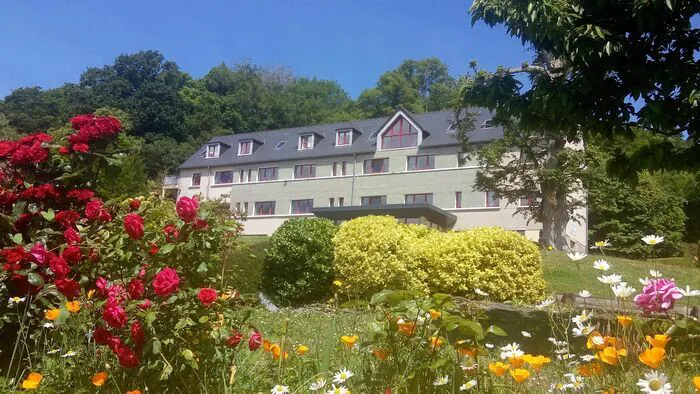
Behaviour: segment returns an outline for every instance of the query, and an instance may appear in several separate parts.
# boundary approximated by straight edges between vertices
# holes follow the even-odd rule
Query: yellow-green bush
[[[491,299],[499,301],[534,302],[542,298],[546,289],[539,250],[534,244],[515,232],[495,227],[485,227],[459,232],[441,232],[421,226],[399,224],[393,217],[368,216],[352,220],[343,224],[334,239],[334,262],[337,276],[348,286],[346,290],[349,294],[359,296],[367,295],[385,288],[419,290],[471,296],[477,288],[489,293]]]

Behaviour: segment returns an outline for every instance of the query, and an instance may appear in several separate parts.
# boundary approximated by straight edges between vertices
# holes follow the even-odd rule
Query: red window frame
[[[519,206],[522,207],[528,207],[532,205],[533,201],[533,197],[531,196],[521,196],[519,200]],[[522,203],[525,202],[525,204]]]
[[[382,158],[380,159],[368,159],[364,160],[364,166],[363,174],[371,174],[384,173],[388,172],[388,166],[389,158]],[[377,170],[377,163],[381,163],[380,164]]]
[[[485,194],[485,206],[488,207],[499,207],[500,205],[500,199],[495,195],[497,194],[493,191],[486,191]]]
[[[351,135],[352,131],[350,130],[340,130],[337,132],[336,145],[339,146],[343,146],[350,145],[351,143]]]
[[[251,154],[252,146],[252,141],[242,141],[240,142],[239,143],[239,155],[247,155]]]
[[[462,208],[462,193],[461,191],[457,191],[456,193],[455,191],[455,208]]]
[[[275,201],[264,201],[260,202],[255,202],[255,212],[256,216],[260,216],[273,215],[275,214]]]
[[[382,136],[382,149],[393,149],[418,146],[418,130],[415,129],[412,124],[403,117],[399,117]]]
[[[422,170],[433,169],[435,168],[434,163],[435,155],[416,155],[414,156],[407,156],[407,170],[410,171]]]
[[[301,200],[291,200],[291,208],[292,214],[303,214],[310,213],[313,208],[313,199],[305,199]]]
[[[201,182],[201,173],[193,173],[192,176],[191,182],[191,186],[196,187],[196,186],[200,186]]]
[[[296,165],[294,173],[294,179],[302,179],[313,178],[315,177],[316,165],[314,164],[305,164],[303,165]]]
[[[304,135],[300,136],[299,149],[302,150],[312,149],[312,145],[313,135],[309,134],[310,135]]]
[[[433,193],[421,193],[419,194],[406,194],[405,197],[405,204],[409,204],[424,203],[432,204],[433,200]],[[419,200],[418,202],[415,200]]]

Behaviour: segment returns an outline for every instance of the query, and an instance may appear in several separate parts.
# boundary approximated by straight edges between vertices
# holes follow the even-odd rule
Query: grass
[[[551,291],[562,293],[567,292],[576,293],[583,289],[587,289],[596,297],[609,297],[609,286],[599,282],[596,278],[602,274],[609,274],[613,273],[621,275],[626,282],[639,291],[642,287],[637,278],[649,277],[649,270],[654,269],[659,271],[666,277],[675,278],[678,286],[683,288],[687,285],[694,289],[700,288],[700,269],[691,265],[690,257],[682,257],[666,258],[644,261],[597,255],[590,255],[578,262],[581,270],[579,275],[576,262],[571,261],[564,252],[543,252],[543,264],[545,280],[549,283]],[[598,259],[603,259],[610,262],[611,268],[607,273],[593,269],[593,262]]]

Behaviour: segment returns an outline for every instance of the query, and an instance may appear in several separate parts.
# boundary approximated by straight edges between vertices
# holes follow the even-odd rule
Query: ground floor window
[[[215,173],[215,178],[214,183],[217,184],[225,184],[232,183],[233,181],[233,171],[218,171],[216,172]]]
[[[422,194],[407,194],[405,197],[405,203],[408,204],[423,203],[427,203],[432,204],[433,200],[433,194],[431,193],[424,193]]]
[[[262,202],[255,202],[255,212],[256,216],[273,215],[275,214],[275,201],[264,201]]]
[[[386,203],[386,196],[363,196],[365,197],[361,197],[361,205],[364,206],[385,205]]]
[[[311,213],[313,206],[313,199],[305,199],[303,200],[292,200],[291,207],[291,214],[300,214]]]

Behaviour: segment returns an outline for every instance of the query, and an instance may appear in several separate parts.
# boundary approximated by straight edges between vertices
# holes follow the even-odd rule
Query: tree
[[[388,116],[394,113],[399,106],[403,107],[412,112],[423,112],[423,107],[418,92],[402,73],[391,71],[382,75],[379,80],[377,87],[365,90],[360,95],[357,100],[357,107],[368,117],[373,117]]]
[[[284,115],[284,123],[286,127],[293,126],[300,126],[332,122],[343,118],[350,109],[351,101],[349,96],[336,82],[316,79],[297,78],[285,85],[279,96],[281,100],[279,108]]]
[[[664,137],[656,144],[643,147],[624,158],[618,157],[618,165],[654,167],[692,168],[700,163],[700,70],[700,29],[692,24],[692,18],[700,14],[700,3],[696,0],[637,1],[631,0],[606,0],[595,2],[567,0],[553,2],[504,0],[475,0],[471,8],[472,22],[482,21],[491,26],[503,24],[507,32],[535,50],[535,59],[532,65],[525,63],[513,69],[500,68],[493,74],[484,75],[479,89],[498,97],[496,109],[502,116],[519,116],[521,127],[568,131],[574,126],[584,132],[610,137],[620,134],[632,139],[636,130],[645,129]],[[681,136],[694,142],[680,147],[672,141]],[[531,83],[524,85],[515,77],[523,72]],[[646,160],[651,153],[656,160]]]

